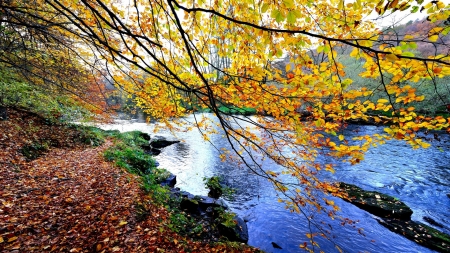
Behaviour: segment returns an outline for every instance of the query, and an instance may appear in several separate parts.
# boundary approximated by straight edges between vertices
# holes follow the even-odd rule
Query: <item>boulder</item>
[[[193,199],[195,196],[192,194],[188,192],[184,191],[180,191],[179,193],[182,198],[186,198]]]
[[[196,198],[182,197],[181,200],[180,204],[180,208],[188,213],[193,214],[198,214],[200,213],[199,204],[198,200],[194,199]]]
[[[247,226],[243,219],[236,215],[233,219],[235,225],[232,227],[225,226],[222,222],[218,226],[221,235],[226,237],[231,241],[236,241],[246,243],[248,242],[248,231]]]
[[[149,134],[147,133],[140,132],[139,135],[139,137],[143,138],[145,140],[150,141],[151,138]]]
[[[150,145],[151,144],[144,144],[140,146],[143,151],[146,152],[150,152],[152,148]]]
[[[357,186],[350,184],[342,183],[342,182],[338,184],[342,190],[348,194],[348,198],[344,198],[345,201],[349,202],[370,213],[383,218],[394,218],[404,220],[410,220],[411,216],[413,212],[408,206],[401,201],[395,198],[385,194],[374,191],[366,191]]]
[[[223,195],[223,191],[222,188],[213,188],[215,189],[210,189],[209,193],[208,191],[208,196],[212,198],[216,198],[216,199],[221,197]]]
[[[172,174],[169,174],[171,175],[160,183],[161,186],[167,186],[171,187],[171,188],[175,186],[176,182],[176,175]]]
[[[224,214],[230,215],[225,210],[229,208],[223,199],[216,199],[205,196],[195,196],[187,191],[182,191],[178,188],[170,188],[170,198],[180,200],[173,203],[179,203],[176,208],[185,212],[199,224],[203,226],[202,239],[208,238],[214,241],[221,236],[228,238],[228,240],[246,243],[248,240],[248,230],[245,221],[234,214],[231,214],[232,219],[228,220],[228,224],[224,224]],[[222,209],[215,209],[219,207]]]
[[[419,222],[412,221],[408,221],[396,219],[390,219],[378,219],[378,222],[382,225],[386,227],[390,230],[407,238],[425,247],[435,250],[439,252],[450,252],[450,236],[439,231],[433,228]]]
[[[196,196],[199,197],[198,203],[202,210],[205,210],[210,207],[214,208],[218,207],[222,207],[224,210],[228,209],[228,207],[226,203],[221,199],[215,199],[210,197],[202,196]]]
[[[145,145],[141,145],[141,149],[147,154],[154,156],[156,156],[160,154],[161,152],[161,150],[153,147],[149,144],[143,144]]]
[[[177,143],[181,142],[177,140],[175,141],[166,140],[166,139],[162,137],[158,137],[158,139],[154,139],[150,142],[150,146],[155,149],[161,149],[176,143]]]

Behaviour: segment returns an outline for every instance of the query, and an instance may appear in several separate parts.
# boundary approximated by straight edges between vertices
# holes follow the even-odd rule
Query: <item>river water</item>
[[[116,129],[122,131],[136,130],[173,139],[181,140],[181,142],[165,148],[156,159],[162,167],[177,175],[177,187],[198,195],[206,195],[207,191],[204,186],[202,178],[220,175],[229,186],[236,189],[233,199],[226,200],[231,209],[246,220],[249,232],[249,244],[268,252],[306,252],[298,246],[310,240],[304,234],[309,233],[312,225],[304,216],[286,210],[284,204],[278,202],[277,192],[273,189],[270,183],[231,162],[221,162],[218,156],[218,151],[208,142],[204,141],[199,132],[195,130],[173,134],[164,130],[153,133],[155,125],[137,121],[118,121],[114,124],[100,126],[105,129]],[[439,140],[434,140],[431,148],[414,150],[406,143],[399,141],[388,141],[385,145],[370,149],[361,163],[353,166],[347,164],[336,162],[335,173],[327,176],[339,181],[355,184],[367,190],[375,190],[396,197],[406,203],[413,211],[412,220],[424,222],[423,216],[429,217],[444,226],[436,228],[450,235],[450,198],[445,195],[450,192],[450,137],[446,134],[438,134]],[[315,251],[336,252],[335,243],[345,252],[434,252],[384,228],[376,221],[376,217],[338,198],[333,199],[341,208],[337,215],[353,220],[354,224],[341,225],[342,219],[331,220],[324,214],[313,213],[315,222],[325,221],[331,233],[331,240],[316,238],[320,248],[315,248]],[[383,133],[383,127],[354,125],[345,130],[346,135]],[[213,135],[210,141],[217,147],[227,147],[228,143],[219,135]],[[270,161],[265,161],[263,166],[277,172],[277,165]],[[282,249],[274,248],[272,242],[278,244]]]

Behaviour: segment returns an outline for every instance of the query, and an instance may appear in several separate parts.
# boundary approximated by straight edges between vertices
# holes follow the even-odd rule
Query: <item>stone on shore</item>
[[[168,187],[173,188],[175,186],[176,182],[176,175],[172,174],[170,174],[169,177],[168,177],[159,184],[162,186],[170,186]]]
[[[244,220],[238,216],[233,217],[233,222],[236,224],[232,227],[228,227],[221,223],[219,225],[219,230],[221,234],[222,235],[226,237],[231,241],[236,241],[240,242],[247,243],[249,238],[247,226]]]

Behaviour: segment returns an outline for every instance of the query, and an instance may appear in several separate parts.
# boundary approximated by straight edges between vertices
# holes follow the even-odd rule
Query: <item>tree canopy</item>
[[[353,165],[364,159],[364,153],[370,148],[391,139],[405,140],[415,148],[430,146],[418,132],[422,130],[440,130],[449,128],[449,120],[442,116],[428,115],[415,109],[426,97],[417,90],[425,85],[439,94],[437,104],[447,105],[450,101],[447,93],[442,95],[438,80],[450,75],[450,64],[448,39],[450,7],[441,1],[407,0],[358,0],[354,1],[330,0],[221,1],[157,0],[114,1],[106,0],[63,0],[11,1],[5,0],[1,2],[0,22],[2,45],[1,64],[28,78],[39,87],[50,85],[68,90],[75,94],[86,87],[88,78],[105,78],[133,96],[137,104],[153,117],[167,123],[168,128],[176,129],[177,119],[200,108],[215,113],[216,121],[201,117],[193,126],[201,130],[206,140],[219,128],[231,144],[231,150],[221,150],[223,158],[238,159],[258,174],[270,180],[279,191],[285,195],[284,201],[293,210],[301,213],[304,206],[310,205],[333,216],[338,207],[325,196],[340,194],[332,184],[319,179],[318,173],[334,170],[332,164],[319,164],[315,158],[323,154],[347,161]],[[426,13],[423,29],[401,30],[378,28],[373,21],[396,13]],[[361,134],[350,141],[341,132],[354,119],[386,124],[385,134],[372,136]],[[261,167],[260,158],[270,158],[285,168],[282,174],[291,175],[295,180],[287,184],[280,174]],[[360,71],[352,76],[344,63],[350,57],[360,64]],[[258,115],[251,117],[231,113],[246,108],[253,108]],[[428,48],[427,53],[421,53],[418,48]],[[280,65],[280,58],[287,59]],[[253,127],[242,127],[244,123]]]

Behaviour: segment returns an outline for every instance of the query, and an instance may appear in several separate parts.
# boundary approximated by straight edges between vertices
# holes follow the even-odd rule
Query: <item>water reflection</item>
[[[222,163],[218,157],[218,151],[202,139],[197,130],[187,132],[176,134],[181,142],[164,149],[157,159],[161,166],[177,175],[177,186],[194,194],[206,195],[207,191],[204,187],[202,178],[217,175],[223,176],[228,185],[237,189],[234,199],[227,200],[230,207],[247,220],[250,235],[249,244],[260,248],[268,252],[304,252],[298,246],[310,240],[304,236],[312,226],[304,216],[291,213],[277,201],[277,193],[267,181],[259,177],[231,162]],[[335,180],[356,184],[365,189],[379,191],[399,198],[413,209],[413,220],[424,222],[423,217],[427,216],[444,225],[443,231],[450,234],[450,199],[446,195],[450,190],[450,152],[448,135],[442,135],[437,147],[415,150],[403,142],[397,141],[390,141],[385,145],[369,150],[364,161],[357,165],[353,166],[335,161],[328,157],[321,157],[325,161],[337,164],[335,173],[325,175]],[[327,252],[337,252],[334,243],[338,243],[345,252],[433,252],[390,231],[378,224],[375,217],[340,199],[333,199],[341,208],[339,215],[359,222],[349,225],[342,225],[340,220],[331,221],[323,214],[311,213],[318,222],[325,220],[330,222],[326,227],[332,231],[333,242],[319,238],[320,250]],[[124,131],[139,130],[153,135],[153,126],[142,123],[121,122],[123,123],[102,127]],[[352,126],[344,133],[350,136],[357,134],[373,134],[383,132],[382,127],[368,126]],[[212,141],[217,148],[229,146],[220,134],[212,137]],[[276,170],[278,165],[270,161],[264,161],[263,166]],[[155,134],[174,139],[170,132],[160,131]],[[283,248],[282,250],[273,248],[271,242],[275,242]]]

